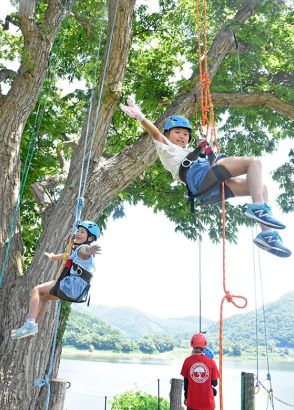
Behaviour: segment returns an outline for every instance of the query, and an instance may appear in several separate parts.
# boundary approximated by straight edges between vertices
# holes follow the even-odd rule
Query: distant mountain
[[[73,309],[91,316],[108,323],[113,328],[117,329],[125,336],[134,339],[138,339],[149,334],[165,334],[173,337],[178,336],[190,335],[198,330],[198,317],[188,316],[190,317],[174,318],[160,318],[143,312],[133,307],[112,307],[101,305],[90,305],[89,307],[72,304]],[[211,320],[202,318],[202,325],[204,329],[208,328],[214,323]]]
[[[89,307],[73,304],[72,307],[75,311],[85,314],[109,324],[111,328],[119,330],[123,336],[133,339],[139,339],[145,335],[156,334],[163,334],[174,337],[178,336],[183,339],[187,339],[196,331],[198,331],[198,318],[194,317],[170,318],[164,319],[142,312],[134,307],[112,307],[100,305],[90,305]],[[263,309],[257,310],[258,335],[260,346],[264,345],[265,339],[265,329],[268,344],[277,348],[288,349],[294,349],[294,290],[282,296],[278,301],[265,305],[264,310],[265,316],[263,316]],[[256,342],[255,340],[256,316],[255,310],[245,314],[235,315],[229,318],[224,319],[223,328],[223,336],[226,346],[230,346],[230,349],[236,351],[239,349],[248,351],[248,349],[254,351]],[[208,330],[207,334],[209,341],[217,352],[218,347],[219,331],[219,323],[206,319],[202,319],[202,328]],[[264,327],[264,319],[266,324],[266,330]]]

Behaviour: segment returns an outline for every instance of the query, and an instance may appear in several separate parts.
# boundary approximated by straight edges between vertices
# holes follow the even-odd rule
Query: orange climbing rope
[[[199,78],[200,86],[200,96],[202,117],[201,126],[206,128],[205,132],[201,132],[207,140],[210,130],[211,138],[211,144],[216,146],[218,155],[220,154],[220,150],[217,137],[214,114],[213,105],[210,92],[210,84],[208,63],[207,42],[207,13],[206,0],[203,0],[203,59],[202,57],[200,17],[199,4],[199,0],[196,0],[196,23],[198,39]],[[219,360],[220,382],[219,386],[220,410],[223,410],[223,393],[222,389],[223,383],[222,371],[223,347],[223,305],[225,301],[233,303],[238,308],[245,308],[247,305],[247,300],[245,297],[238,295],[232,295],[226,288],[226,232],[225,223],[226,219],[225,210],[225,197],[224,182],[222,182],[222,250],[222,265],[223,289],[225,294],[221,302],[220,309],[220,332],[219,343],[220,347]],[[239,305],[234,299],[243,299],[243,304]]]

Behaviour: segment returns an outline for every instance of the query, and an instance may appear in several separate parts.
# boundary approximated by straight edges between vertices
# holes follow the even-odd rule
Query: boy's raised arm
[[[128,106],[121,104],[120,105],[121,110],[132,118],[136,118],[137,120],[141,122],[142,125],[145,129],[152,137],[153,138],[158,141],[165,144],[165,140],[164,140],[163,136],[157,127],[150,121],[149,121],[141,111],[140,107],[137,105],[129,98],[128,101]]]

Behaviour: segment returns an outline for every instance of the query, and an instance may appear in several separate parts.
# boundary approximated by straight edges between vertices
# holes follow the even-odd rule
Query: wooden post
[[[255,405],[254,386],[254,374],[252,373],[248,373],[242,372],[241,375],[241,410],[255,410]]]
[[[160,410],[160,379],[158,379],[157,382],[157,388],[158,394],[157,392],[158,404],[158,410]]]
[[[64,406],[64,402],[66,393],[66,389],[70,387],[70,382],[66,381],[67,380],[55,379],[51,379],[50,384],[51,391],[50,394],[49,410],[63,410]]]
[[[181,410],[182,406],[182,394],[183,380],[181,379],[171,379],[170,399],[170,410]]]

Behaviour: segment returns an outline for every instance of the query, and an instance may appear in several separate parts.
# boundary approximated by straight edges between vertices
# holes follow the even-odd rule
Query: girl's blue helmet
[[[95,239],[96,240],[99,238],[100,234],[100,230],[99,226],[95,223],[91,221],[83,221],[79,223],[78,222],[77,228],[81,227],[85,228],[89,233],[91,237],[92,235]]]
[[[174,128],[185,128],[189,130],[190,136],[189,141],[190,143],[191,137],[192,127],[188,119],[182,116],[175,116],[177,115],[173,116],[168,117],[168,118],[165,125],[164,132],[167,131],[169,131]]]

